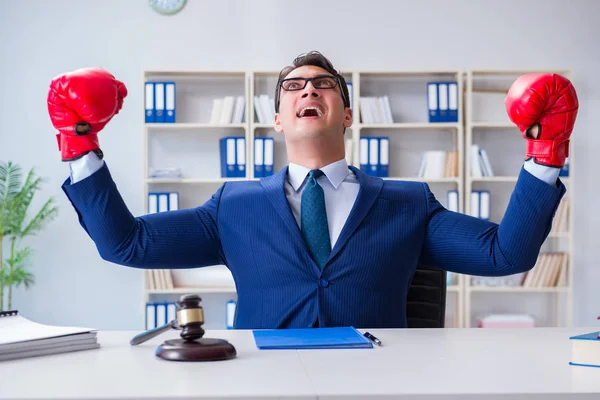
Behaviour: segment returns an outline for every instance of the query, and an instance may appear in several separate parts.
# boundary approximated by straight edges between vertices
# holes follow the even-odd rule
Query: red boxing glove
[[[505,100],[506,109],[511,121],[517,125],[523,136],[527,141],[525,161],[533,158],[536,163],[552,167],[562,168],[569,153],[569,141],[578,111],[578,100],[576,92],[570,81],[561,75],[553,74],[527,74],[520,77],[514,82],[509,90]],[[536,125],[538,130],[536,135],[531,131]]]
[[[57,137],[59,150],[61,151],[62,161],[71,161],[79,158],[93,150],[101,159],[103,155],[100,149],[97,135],[105,126],[120,110],[127,93],[125,85],[108,72],[100,68],[85,68],[61,75],[55,78],[51,82],[47,100],[49,114],[54,127],[59,130]]]

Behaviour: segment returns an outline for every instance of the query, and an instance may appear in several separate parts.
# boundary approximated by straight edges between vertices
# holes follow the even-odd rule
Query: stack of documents
[[[99,348],[100,346],[97,340],[97,331],[89,328],[45,325],[33,322],[19,315],[17,311],[0,312],[0,361],[46,355]]]

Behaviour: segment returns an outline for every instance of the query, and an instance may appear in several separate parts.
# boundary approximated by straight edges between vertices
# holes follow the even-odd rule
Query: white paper
[[[0,344],[4,344],[15,343],[61,336],[95,331],[94,329],[82,327],[60,326],[45,325],[33,322],[19,315],[14,316],[0,317]]]

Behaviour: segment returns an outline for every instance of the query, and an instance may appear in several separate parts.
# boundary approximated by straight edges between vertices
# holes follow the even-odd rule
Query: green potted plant
[[[13,288],[21,286],[28,288],[34,283],[34,276],[28,269],[32,251],[31,247],[22,245],[22,240],[27,237],[35,235],[43,230],[47,224],[57,216],[58,210],[54,197],[49,198],[35,214],[29,219],[29,209],[35,194],[39,191],[44,180],[37,175],[34,167],[30,170],[24,182],[21,167],[11,162],[6,163],[2,161],[0,165],[0,311],[4,310],[4,301],[6,296],[8,310],[12,309]],[[7,259],[3,255],[3,247],[6,242],[8,248]]]

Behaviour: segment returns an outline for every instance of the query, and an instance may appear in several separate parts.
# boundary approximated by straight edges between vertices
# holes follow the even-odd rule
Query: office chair
[[[418,266],[408,291],[406,316],[407,314],[407,328],[443,328],[445,324],[446,294],[447,289],[446,276],[446,271],[435,268],[422,266]]]

